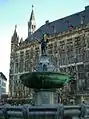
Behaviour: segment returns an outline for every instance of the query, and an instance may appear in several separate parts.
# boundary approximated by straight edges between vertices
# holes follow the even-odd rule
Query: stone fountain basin
[[[50,72],[32,72],[30,73],[26,73],[21,75],[20,78],[20,79],[25,86],[30,88],[39,89],[44,89],[57,88],[61,88],[62,87],[72,79],[72,77],[70,75],[62,73]]]

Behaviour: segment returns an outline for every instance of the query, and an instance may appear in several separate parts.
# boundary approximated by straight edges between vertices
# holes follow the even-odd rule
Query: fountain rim
[[[72,78],[72,76],[66,73],[58,72],[50,72],[46,71],[48,72],[29,72],[25,73],[20,76],[21,78],[23,75],[30,74],[38,74],[42,75],[40,74],[46,75],[51,74],[55,74],[59,75],[68,76],[71,78]]]

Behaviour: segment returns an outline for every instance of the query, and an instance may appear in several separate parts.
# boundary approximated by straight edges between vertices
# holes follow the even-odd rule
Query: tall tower
[[[34,12],[33,8],[34,6],[32,4],[32,10],[29,22],[28,23],[28,37],[32,35],[30,34],[33,34],[36,29],[36,24]]]
[[[17,27],[15,24],[15,29],[13,35],[11,39],[11,48],[10,61],[10,65],[9,78],[9,86],[10,96],[13,96],[14,94],[14,83],[13,78],[14,80],[14,76],[15,64],[14,66],[15,60],[15,53],[17,46],[18,48],[19,38],[17,34],[17,33],[16,29]]]

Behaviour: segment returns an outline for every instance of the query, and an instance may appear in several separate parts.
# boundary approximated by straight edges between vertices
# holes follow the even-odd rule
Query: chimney
[[[89,6],[87,6],[86,5],[85,10],[89,10]]]
[[[45,21],[45,24],[48,24],[49,22],[49,20]]]

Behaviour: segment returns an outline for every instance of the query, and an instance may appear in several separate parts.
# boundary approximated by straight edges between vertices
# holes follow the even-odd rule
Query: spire
[[[15,28],[14,33],[16,33],[17,25],[15,25]]]
[[[15,31],[17,27],[17,26],[16,24],[15,27]]]
[[[18,37],[16,29],[17,29],[17,25],[15,25],[14,30],[14,32],[11,39],[11,49],[14,49],[18,47],[19,37]]]
[[[19,45],[21,45],[23,42],[23,38],[21,37]]]
[[[32,20],[35,20],[34,9],[33,11],[34,6],[32,4],[32,10],[30,18],[30,22]]]
[[[17,30],[17,25],[15,25],[15,28],[13,36],[16,37],[17,37],[17,33],[16,28]]]
[[[17,25],[15,25],[14,32],[12,38],[12,39],[17,38],[17,33],[16,28],[17,30]]]
[[[36,29],[36,24],[34,11],[33,9],[34,7],[32,4],[32,10],[29,22],[28,23],[28,36],[29,36],[34,33],[34,32]]]

